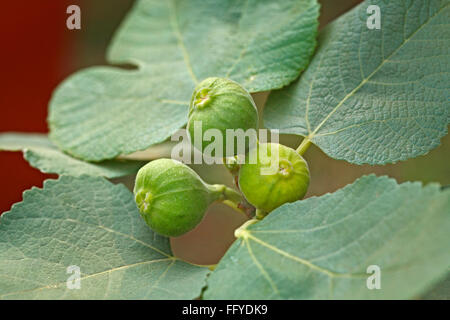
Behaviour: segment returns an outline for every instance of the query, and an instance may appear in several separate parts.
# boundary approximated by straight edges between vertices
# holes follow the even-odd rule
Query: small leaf
[[[209,279],[205,297],[211,299],[401,299],[416,297],[447,273],[450,262],[450,190],[441,192],[438,185],[422,186],[418,183],[406,183],[399,185],[392,179],[384,177],[366,176],[332,194],[310,198],[280,207],[262,221],[249,227],[232,246]],[[370,265],[378,266],[381,272],[380,283],[382,288],[369,290],[367,286],[368,275],[367,270]]]
[[[265,125],[270,128],[280,129],[280,132],[306,136],[332,158],[345,160],[352,163],[384,164],[403,160],[421,155],[438,146],[441,138],[447,133],[447,125],[450,118],[449,98],[450,68],[449,62],[450,34],[448,23],[450,16],[450,0],[398,1],[370,0],[361,4],[329,25],[319,36],[319,47],[310,65],[299,81],[282,90],[271,93],[264,111]],[[381,29],[368,29],[366,22],[369,16],[366,11],[369,5],[379,5],[381,13]]]
[[[109,178],[115,178],[136,173],[146,162],[138,161],[132,161],[110,160],[98,163],[90,163],[79,160],[65,154],[59,150],[48,140],[47,135],[40,134],[4,133],[0,135],[0,151],[23,151],[25,159],[34,167],[45,173],[52,173],[76,176],[84,175],[101,176]]]
[[[110,67],[96,67],[84,70],[67,79],[55,92],[50,105],[49,123],[51,131],[50,137],[61,149],[79,158],[98,161],[144,149],[167,138],[186,123],[189,101],[196,83],[210,76],[230,78],[242,84],[251,92],[263,91],[282,87],[293,81],[307,65],[315,47],[319,6],[316,0],[283,0],[210,1],[198,0],[185,1],[173,0],[146,0],[137,2],[116,34],[109,50],[108,59],[112,63],[137,65],[137,70],[126,70]]]
[[[85,176],[77,177],[62,176],[57,180],[46,180],[43,189],[34,188],[25,192],[23,202],[14,205],[10,212],[4,213],[0,218],[0,298],[5,299],[191,299],[200,295],[208,269],[191,265],[179,260],[172,255],[167,238],[159,236],[150,230],[140,216],[131,193],[122,185],[114,185],[102,178]],[[68,266],[78,266],[81,273],[80,289],[69,289],[67,282],[73,274],[67,272]]]

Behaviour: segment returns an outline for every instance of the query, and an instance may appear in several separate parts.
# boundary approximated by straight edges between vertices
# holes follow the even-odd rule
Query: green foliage
[[[450,37],[448,23],[450,12],[450,2],[446,0],[406,1],[379,1],[364,2],[326,27],[320,34],[319,47],[310,65],[299,81],[286,88],[271,94],[265,109],[265,125],[283,132],[306,136],[332,158],[345,160],[354,163],[384,164],[419,156],[438,146],[441,138],[446,134],[449,115],[449,57]],[[367,29],[367,6],[377,4],[381,11],[381,30]]]
[[[14,205],[11,211],[4,213],[0,218],[0,299],[191,299],[200,295],[208,269],[191,265],[181,261],[172,255],[168,239],[160,236],[151,231],[140,217],[132,195],[123,185],[114,185],[102,178],[83,176],[79,178],[63,176],[56,180],[46,180],[43,190],[35,188],[25,192],[23,202]],[[70,275],[66,268],[73,265],[78,266],[81,272],[81,289],[68,289],[66,282]]]
[[[45,173],[54,173],[62,175],[66,175],[79,176],[84,174],[95,176],[102,176],[108,178],[115,178],[136,173],[145,162],[139,161],[109,160],[97,163],[91,163],[76,159],[64,153],[57,148],[48,140],[47,135],[41,134],[5,133],[0,135],[0,151],[23,151],[24,157],[30,164],[31,166],[36,168]]]
[[[446,273],[450,264],[450,252],[447,247],[450,242],[450,190],[441,191],[438,185],[422,186],[418,183],[406,183],[399,185],[393,180],[385,177],[365,176],[354,183],[332,194],[311,198],[291,204],[287,204],[274,211],[262,221],[241,232],[240,237],[232,246],[208,280],[208,288],[203,297],[210,299],[397,299],[414,298]],[[366,271],[369,265],[378,265],[381,270],[381,290],[370,290],[365,286],[369,275]]]
[[[205,299],[390,299],[447,297],[450,260],[450,189],[433,184],[408,183],[400,184],[386,177],[367,176],[332,194],[295,201],[304,196],[309,181],[307,164],[301,156],[312,142],[331,157],[354,163],[384,164],[423,155],[435,147],[446,133],[450,115],[448,101],[450,31],[450,0],[396,1],[367,0],[328,26],[320,34],[319,45],[310,65],[298,81],[285,88],[305,69],[314,50],[319,6],[315,0],[238,0],[220,1],[142,0],[137,2],[114,37],[108,53],[108,61],[116,66],[95,67],[80,71],[63,82],[53,95],[48,118],[52,143],[42,134],[0,134],[0,150],[23,151],[26,160],[41,171],[63,175],[59,179],[45,181],[43,189],[26,190],[22,201],[0,217],[0,299],[194,299],[202,294]],[[136,197],[122,185],[115,185],[104,179],[134,174],[144,163],[136,161],[103,160],[134,152],[163,141],[187,122],[190,97],[199,80],[210,77],[228,78],[239,83],[250,92],[278,89],[270,94],[264,113],[265,126],[306,137],[297,150],[281,146],[282,157],[277,177],[260,176],[259,165],[227,163],[231,173],[239,176],[239,185],[246,197],[260,212],[275,210],[261,221],[259,215],[234,232],[237,238],[206,283],[209,268],[185,262],[173,255],[168,239],[150,230],[139,214],[138,205],[149,225],[160,233],[174,236],[190,230],[200,221],[207,206],[216,199],[248,215],[254,209],[242,201],[242,194],[224,186],[204,184],[192,170],[180,164],[167,170],[157,165],[169,160],[158,160],[143,168],[136,182]],[[367,7],[374,4],[381,8],[381,30],[367,29]],[[381,271],[381,290],[369,290],[367,267],[377,265]],[[68,266],[78,266],[81,272],[81,289],[68,289]],[[155,208],[164,213],[163,226],[154,223],[148,209]],[[223,129],[243,127],[230,120]],[[186,215],[194,218],[179,228]],[[284,180],[283,175],[290,172],[296,173]],[[135,69],[118,67],[133,64]]]
[[[52,141],[69,154],[83,159],[96,161],[113,158],[120,154],[128,154],[164,140],[185,124],[190,97],[195,86],[200,80],[212,76],[226,77],[241,83],[248,91],[254,92],[280,88],[292,82],[307,65],[315,46],[319,7],[316,0],[288,0],[275,3],[271,0],[217,1],[142,0],[137,2],[115,36],[109,49],[108,60],[116,64],[130,63],[136,66],[137,70],[125,70],[113,67],[94,67],[79,72],[65,80],[55,92],[50,105],[49,123]]]
[[[450,272],[448,272],[446,277],[443,279],[427,293],[421,296],[422,299],[429,300],[450,300]]]

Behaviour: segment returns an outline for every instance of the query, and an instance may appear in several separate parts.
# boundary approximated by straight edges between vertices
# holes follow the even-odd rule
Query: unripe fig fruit
[[[200,223],[209,205],[214,201],[219,199],[221,195],[220,190],[213,185],[209,185],[203,182],[196,172],[187,166],[178,161],[170,159],[159,159],[150,162],[140,169],[137,174],[134,190],[135,200],[141,214],[145,221],[153,230],[162,235],[174,237],[179,236],[191,230]]]
[[[285,203],[297,201],[305,196],[309,183],[309,171],[307,163],[296,151],[290,148],[279,144],[269,143],[264,143],[253,149],[247,154],[245,163],[240,168],[238,181],[240,190],[244,195],[248,202],[264,213],[270,212]]]
[[[258,114],[257,109],[251,96],[244,88],[234,81],[227,79],[214,77],[205,79],[197,85],[191,98],[189,112],[187,128],[191,143],[198,149],[203,152],[212,141],[206,141],[202,135],[209,129],[216,129],[222,135],[222,154],[219,156],[230,157],[242,153],[243,154],[249,149],[249,139],[246,138],[241,152],[237,147],[238,139],[234,136],[227,137],[227,129],[232,130],[237,133],[235,130],[242,129],[244,133],[249,129],[254,129],[253,135],[256,142],[256,130],[258,126]],[[194,132],[196,128],[200,134]],[[210,131],[212,135],[215,132]],[[229,147],[227,152],[227,144]],[[214,156],[218,156],[212,152]]]

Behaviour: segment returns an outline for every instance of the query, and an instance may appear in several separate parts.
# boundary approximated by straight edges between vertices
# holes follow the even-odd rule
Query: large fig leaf
[[[418,183],[406,183],[399,185],[393,180],[385,177],[366,176],[332,194],[312,198],[281,206],[262,221],[247,228],[229,250],[209,279],[205,298],[220,299],[401,299],[417,297],[447,273],[450,265],[450,190],[441,191],[438,185],[422,186]],[[380,289],[369,289],[366,283],[376,284],[375,280],[369,279],[376,267],[369,266],[378,266],[380,271]]]
[[[422,155],[439,145],[441,137],[446,135],[449,116],[450,60],[450,0],[428,0],[418,1],[400,0],[394,1],[370,0],[361,4],[329,25],[319,36],[319,48],[310,65],[299,81],[284,89],[270,94],[265,110],[264,120],[267,127],[278,129],[282,132],[304,135],[331,157],[354,163],[385,164]],[[367,20],[374,12],[366,13],[370,5],[379,5],[381,18],[381,29],[371,29],[367,28]]]
[[[101,176],[109,178],[114,178],[128,175],[136,173],[146,162],[138,161],[112,160],[108,160],[98,163],[89,163],[74,158],[60,151],[50,142],[45,134],[4,133],[0,135],[0,151],[23,151],[24,158],[29,162],[32,167],[36,168],[45,173],[52,173],[79,176],[84,174],[95,176]]]
[[[96,67],[81,71],[66,80],[55,92],[50,105],[49,124],[51,131],[51,139],[63,150],[77,157],[89,160],[102,160],[144,149],[167,138],[186,123],[189,100],[196,83],[210,76],[228,77],[241,83],[251,92],[263,91],[282,87],[292,82],[307,65],[315,47],[319,7],[316,0],[287,0],[283,1],[261,0],[188,0],[142,0],[137,2],[115,36],[109,51],[108,58],[111,63],[136,65],[137,70],[126,70],[110,67]]]
[[[200,295],[208,269],[191,265],[176,258],[172,255],[167,238],[159,236],[150,230],[140,216],[131,193],[122,185],[114,185],[102,178],[85,176],[77,177],[62,176],[57,180],[46,180],[43,189],[34,188],[25,192],[23,202],[14,205],[11,211],[4,213],[0,218],[0,299],[191,299]],[[80,272],[80,288],[76,289],[75,275],[73,266],[78,267]]]

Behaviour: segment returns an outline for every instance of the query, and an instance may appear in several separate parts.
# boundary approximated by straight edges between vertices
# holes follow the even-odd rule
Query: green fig
[[[207,78],[198,84],[195,89],[190,102],[187,129],[191,143],[198,149],[203,152],[212,141],[206,141],[203,136],[207,130],[214,129],[221,134],[222,140],[221,148],[223,153],[219,156],[230,157],[239,154],[245,154],[253,142],[252,138],[247,138],[241,142],[234,136],[230,135],[231,130],[236,133],[240,134],[247,132],[248,129],[254,129],[251,133],[256,143],[256,130],[258,127],[258,112],[254,102],[250,94],[240,85],[232,80],[221,78]],[[240,142],[242,145],[241,149],[237,148]],[[213,151],[211,156],[217,156]],[[195,134],[196,129],[198,133]]]
[[[135,183],[134,190],[135,200],[141,214],[145,221],[153,230],[162,235],[173,237],[179,236],[193,229],[201,222],[208,207],[211,203],[222,198],[225,186],[217,185],[210,185],[203,182],[196,172],[182,163],[178,161],[170,159],[159,159],[150,162],[144,166],[138,171]]]
[[[292,202],[302,199],[306,194],[309,183],[309,171],[307,163],[295,150],[279,144],[269,143],[264,143],[253,149],[247,154],[245,163],[241,165],[238,181],[239,187],[248,202],[257,208],[263,215],[268,213],[285,203]]]

